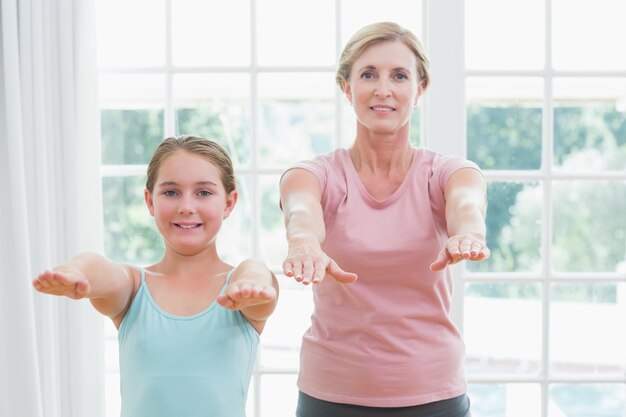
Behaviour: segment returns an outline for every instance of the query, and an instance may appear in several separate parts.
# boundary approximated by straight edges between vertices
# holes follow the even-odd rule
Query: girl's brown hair
[[[152,194],[158,174],[159,168],[166,159],[174,153],[178,151],[182,151],[201,156],[216,166],[221,171],[221,179],[227,194],[236,189],[236,181],[232,162],[227,152],[215,141],[202,137],[190,135],[185,135],[176,137],[168,137],[161,142],[154,152],[148,165],[146,187]]]

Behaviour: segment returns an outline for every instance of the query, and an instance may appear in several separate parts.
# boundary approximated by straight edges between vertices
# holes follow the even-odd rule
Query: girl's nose
[[[195,212],[195,205],[192,196],[183,196],[180,200],[178,211],[179,214],[191,214]]]

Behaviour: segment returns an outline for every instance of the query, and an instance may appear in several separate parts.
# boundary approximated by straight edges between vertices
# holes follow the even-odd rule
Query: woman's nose
[[[377,81],[375,88],[375,95],[378,97],[387,97],[391,95],[391,90],[388,81],[382,77]]]

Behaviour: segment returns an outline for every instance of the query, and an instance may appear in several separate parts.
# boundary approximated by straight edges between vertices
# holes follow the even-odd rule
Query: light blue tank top
[[[214,302],[203,311],[192,316],[178,316],[170,314],[159,307],[151,295],[145,280],[145,271],[141,269],[141,283],[128,311],[120,325],[118,334],[121,389],[121,417],[244,417],[248,389],[260,336],[240,312],[226,309]],[[225,291],[231,277],[231,270],[220,293]]]

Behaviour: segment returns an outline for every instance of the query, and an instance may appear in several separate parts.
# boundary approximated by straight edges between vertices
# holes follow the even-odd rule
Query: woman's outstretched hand
[[[357,274],[345,271],[332,259],[328,256],[319,248],[319,244],[295,244],[291,243],[288,256],[283,263],[283,271],[287,277],[294,277],[297,282],[301,282],[306,285],[311,283],[316,284],[320,283],[327,274],[340,283],[347,284],[352,283],[357,280]]]
[[[441,250],[436,260],[430,266],[431,271],[440,271],[444,269],[449,265],[452,265],[464,260],[475,261],[481,261],[490,257],[490,251],[486,244],[484,238],[470,234],[464,235],[454,235],[449,238],[446,244]]]
[[[33,280],[32,285],[37,291],[48,294],[62,296],[66,296],[72,299],[80,299],[88,297],[90,292],[90,284],[82,272],[70,270],[63,271],[45,271],[39,274],[37,278]]]

